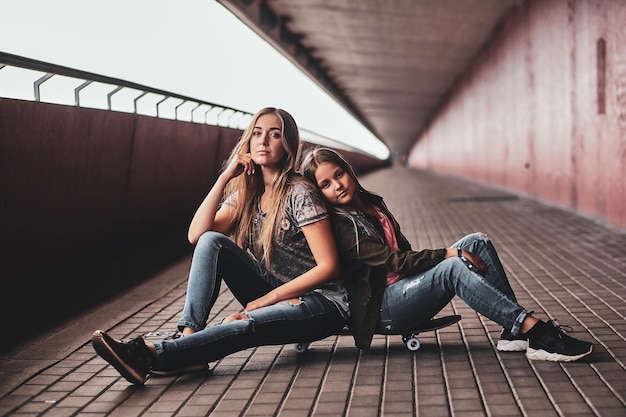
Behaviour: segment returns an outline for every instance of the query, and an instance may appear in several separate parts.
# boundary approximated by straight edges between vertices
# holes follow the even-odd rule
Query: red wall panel
[[[626,4],[622,1],[540,1],[534,0],[521,3],[464,76],[423,135],[417,139],[408,159],[410,166],[440,171],[485,182],[579,211],[626,229],[626,189],[623,177],[626,172],[626,32]]]
[[[156,227],[159,221],[170,221],[177,218],[187,222],[199,203],[198,198],[203,189],[209,189],[214,180],[216,160],[213,150],[220,140],[220,130],[214,127],[192,123],[138,116],[129,173],[127,201],[124,222],[130,228]]]
[[[131,156],[134,125],[134,116],[122,113],[107,115],[102,112],[57,105],[42,105],[37,103],[0,99],[0,191],[2,202],[0,209],[0,246],[5,254],[25,248],[41,247],[53,252],[61,248],[60,244],[79,247],[86,242],[93,241],[120,230],[128,168]]]

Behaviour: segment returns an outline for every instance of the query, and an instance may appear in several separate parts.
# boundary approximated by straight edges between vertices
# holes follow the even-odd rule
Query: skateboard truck
[[[417,336],[423,332],[438,330],[456,323],[461,320],[461,315],[450,315],[431,319],[425,322],[408,332],[401,334],[403,343],[404,343],[408,350],[413,352],[419,350],[421,344]],[[299,354],[307,352],[311,343],[309,342],[299,342],[294,344],[294,351]],[[337,333],[337,335],[349,335],[352,333],[346,328],[343,330]],[[399,333],[376,333],[381,334],[391,335]]]

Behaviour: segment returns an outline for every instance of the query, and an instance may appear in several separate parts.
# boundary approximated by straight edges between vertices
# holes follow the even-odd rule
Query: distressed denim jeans
[[[154,343],[160,369],[174,369],[181,366],[206,363],[220,359],[229,354],[255,346],[272,345],[320,340],[340,330],[346,323],[338,307],[319,293],[304,294],[297,303],[283,302],[248,312],[248,319],[237,320],[206,327],[208,316],[217,298],[222,280],[226,283],[235,297],[243,306],[282,284],[229,238],[216,232],[207,232],[200,237],[193,254],[184,309],[178,324],[179,329],[189,327],[196,331],[194,334],[176,339]]]
[[[530,313],[517,303],[494,246],[486,235],[478,232],[466,236],[451,246],[460,247],[480,256],[488,266],[489,272],[485,278],[469,269],[460,257],[455,257],[446,259],[431,269],[415,276],[409,276],[386,288],[383,299],[377,332],[390,334],[408,331],[433,317],[449,303],[454,296],[458,296],[469,306],[482,315],[510,330],[514,334],[519,334],[522,322]]]
[[[335,305],[319,293],[310,293],[302,296],[298,303],[283,302],[254,310],[248,313],[248,318],[213,325],[190,335],[176,339],[154,343],[159,369],[176,369],[185,365],[204,364],[218,360],[230,354],[253,347],[267,345],[280,345],[301,342],[310,342],[322,339],[338,332],[345,324],[345,320]]]

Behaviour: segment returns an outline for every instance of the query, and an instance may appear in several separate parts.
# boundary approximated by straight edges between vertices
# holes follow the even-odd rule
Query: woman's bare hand
[[[228,179],[232,179],[244,173],[248,175],[254,174],[255,170],[255,165],[250,153],[241,155],[237,155],[226,168],[223,173]]]
[[[222,320],[222,323],[226,323],[232,321],[246,319],[250,317],[246,314],[244,313],[234,313],[226,317]]]
[[[248,303],[243,311],[245,313],[264,307],[282,302],[294,304],[298,304],[301,302],[299,297],[281,300],[277,300],[272,293],[269,293],[259,298]]]

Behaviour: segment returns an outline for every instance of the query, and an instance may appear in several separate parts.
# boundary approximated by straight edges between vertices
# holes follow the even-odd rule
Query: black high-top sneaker
[[[97,330],[92,337],[92,344],[97,354],[114,367],[125,379],[134,384],[139,385],[144,385],[151,366],[152,354],[149,349],[145,344],[143,338],[139,337],[126,342],[119,341],[112,338],[103,331]]]
[[[564,327],[557,325],[554,320],[550,320],[548,323],[540,321],[529,331],[526,334],[529,340],[529,346],[527,350],[527,357],[532,360],[538,360],[568,362],[579,360],[583,357],[589,355],[593,349],[593,344],[570,337],[563,331]]]

